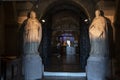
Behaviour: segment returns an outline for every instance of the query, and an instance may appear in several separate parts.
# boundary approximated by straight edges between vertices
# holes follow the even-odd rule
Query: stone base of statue
[[[39,55],[40,54],[28,54],[30,55],[25,55],[23,58],[23,72],[25,80],[33,80],[42,79],[43,71],[42,59],[41,58]]]
[[[87,61],[86,71],[87,75],[87,80],[107,80],[107,79],[110,75],[111,71],[110,66],[110,62],[108,58],[102,57],[89,57]]]

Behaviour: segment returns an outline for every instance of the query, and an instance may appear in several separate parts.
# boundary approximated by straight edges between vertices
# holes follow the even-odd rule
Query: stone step
[[[60,76],[69,77],[67,76],[74,77],[86,77],[86,73],[84,72],[44,72],[44,76],[50,76],[48,77],[52,76],[51,77],[56,76]]]
[[[86,77],[58,77],[54,76],[52,77],[44,77],[44,79],[42,80],[86,80]]]
[[[86,73],[82,72],[44,72],[43,79],[41,80],[86,80]],[[18,80],[17,78],[16,77],[13,79],[7,79],[10,80]],[[20,80],[23,80],[23,77],[21,77],[21,79],[18,79]],[[2,78],[1,80],[3,80]]]

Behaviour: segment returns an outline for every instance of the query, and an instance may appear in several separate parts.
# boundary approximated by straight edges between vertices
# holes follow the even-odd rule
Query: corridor
[[[45,66],[45,71],[54,72],[81,72],[82,71],[80,67],[80,61],[79,57],[80,55],[79,54],[69,55],[65,55],[61,56],[61,55],[54,54],[50,56],[50,61],[49,59],[48,65]]]
[[[25,80],[24,76],[27,76],[23,73],[23,65],[29,64],[27,63],[32,62],[34,63],[32,64],[26,65],[28,66],[25,70],[24,72],[28,72],[33,69],[32,75],[33,75],[37,76],[33,73],[36,69],[36,73],[40,68],[41,70],[37,75],[38,75],[36,79],[33,80],[38,80],[42,78],[42,80],[86,80],[86,74],[85,70],[91,47],[89,36],[89,27],[92,21],[95,16],[94,14],[96,9],[99,9],[103,11],[105,16],[108,21],[107,23],[109,28],[108,30],[110,59],[111,59],[111,71],[113,79],[114,80],[120,80],[120,36],[119,38],[120,30],[120,0],[92,0],[94,1],[88,0],[26,0],[20,1],[14,0],[1,0],[0,3],[0,12],[1,10],[0,19],[0,55],[0,68],[1,66],[0,73],[0,79],[3,80]],[[38,45],[40,46],[38,47],[40,48],[36,47],[35,51],[27,53],[29,54],[33,57],[28,59],[31,60],[29,61],[24,64],[21,62],[26,61],[22,58],[27,56],[23,54],[29,49],[24,48],[24,39],[26,42],[26,37],[22,34],[26,33],[26,36],[28,32],[29,34],[31,30],[34,31],[36,36],[42,38]],[[30,14],[31,11],[33,11],[37,14],[33,16],[35,20],[32,20],[32,23],[37,20],[38,23],[40,23],[41,29],[39,27],[37,30],[30,29],[23,30],[23,29],[26,25],[28,19],[31,17]],[[33,60],[34,53],[35,55],[36,53],[41,56],[41,59],[38,64],[35,57]],[[69,50],[67,53],[67,47],[71,47],[74,48],[73,52],[69,53]],[[40,35],[36,34],[36,31],[40,32],[41,34]],[[31,47],[32,49],[29,50],[33,50],[33,46],[28,46],[27,48]],[[96,70],[92,67],[92,71]],[[34,66],[30,69],[31,65],[32,65]],[[101,73],[101,68],[99,72],[97,73]],[[34,34],[30,34],[30,36],[34,35]],[[66,43],[70,41],[70,44]],[[41,66],[38,66],[40,62]],[[92,72],[89,74],[94,73]],[[33,55],[31,55],[32,52]],[[39,39],[41,38],[36,38]],[[30,44],[32,43],[31,41]],[[97,68],[99,67],[94,67]],[[42,71],[43,68],[43,73]],[[88,73],[87,76],[88,78]],[[32,79],[27,79],[30,80]]]

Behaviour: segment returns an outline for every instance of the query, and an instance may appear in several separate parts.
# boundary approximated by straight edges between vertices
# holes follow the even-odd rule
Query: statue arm
[[[94,23],[95,19],[94,18],[89,28],[90,30],[93,26],[94,28]]]
[[[106,21],[104,20],[102,20],[101,25],[99,29],[101,33],[99,37],[101,36],[105,36],[102,34],[106,31],[105,27],[106,29]]]
[[[93,26],[93,23],[92,23],[89,28],[90,30]]]
[[[93,21],[91,25],[90,26],[89,31],[90,29],[89,33],[90,31],[90,34],[94,35],[96,37],[101,37],[103,35],[105,28],[104,30],[105,26],[105,21],[101,18],[98,22],[97,20],[98,23],[95,22],[97,21]]]

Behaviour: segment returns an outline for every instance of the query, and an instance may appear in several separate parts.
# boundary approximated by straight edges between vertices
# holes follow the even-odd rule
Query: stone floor
[[[49,61],[47,65],[44,65],[45,69],[45,71],[54,72],[81,72],[82,71],[81,68],[80,64],[81,65],[80,63],[79,54],[71,55],[64,55],[62,56],[54,54],[55,55],[50,56],[50,59],[47,61]]]
[[[72,73],[73,71],[73,73],[76,72],[74,73],[78,72],[76,73],[84,72],[81,70],[80,63],[80,56],[79,58],[80,55],[79,54],[71,55],[63,55],[63,56],[56,54],[54,54],[50,56],[49,61],[51,61],[47,63],[50,63],[46,66],[43,67],[45,67],[45,71],[52,72],[63,72],[64,75],[64,72]],[[78,77],[73,76],[73,74],[70,76],[71,75],[67,76],[56,76],[58,75],[52,76],[44,76],[44,79],[42,80],[86,80],[86,77],[81,76],[83,77],[76,76]],[[48,66],[50,67],[47,67]]]

